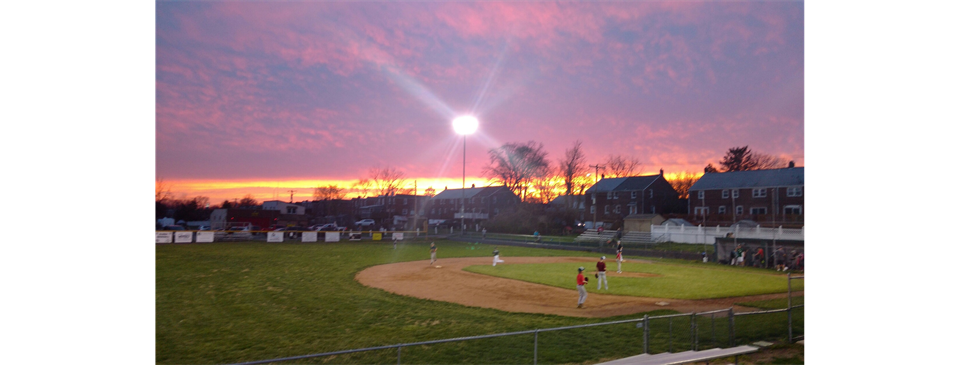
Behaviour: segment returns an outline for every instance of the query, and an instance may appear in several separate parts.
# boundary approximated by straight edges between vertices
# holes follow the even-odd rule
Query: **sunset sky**
[[[451,119],[469,113],[479,118],[478,132],[466,138],[466,183],[486,184],[482,169],[489,164],[488,151],[508,142],[542,141],[552,163],[580,139],[590,165],[614,154],[640,159],[643,174],[697,172],[720,159],[730,147],[749,145],[752,150],[804,165],[804,2],[795,1],[735,2],[706,1],[648,2],[439,2],[158,2],[156,6],[156,177],[166,183],[176,197],[208,196],[213,204],[250,194],[261,200],[278,199],[310,200],[313,186],[332,183],[346,187],[375,167],[395,167],[420,189],[460,188],[464,139],[453,132]]]

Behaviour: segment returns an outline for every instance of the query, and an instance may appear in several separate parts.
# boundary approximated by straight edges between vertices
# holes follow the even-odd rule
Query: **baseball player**
[[[589,281],[583,274],[584,268],[579,266],[578,270],[578,274],[576,279],[577,281],[577,288],[579,295],[578,305],[577,308],[583,308],[583,304],[587,296],[587,292],[585,288],[585,284]]]
[[[616,250],[617,272],[617,273],[621,273],[621,265],[624,260],[623,259],[622,253],[623,247],[622,243],[619,239],[618,241]]]
[[[605,290],[609,290],[607,282],[606,274],[605,269],[606,269],[606,265],[604,261],[606,256],[601,256],[600,262],[599,260],[596,265],[598,271],[596,276],[598,285],[597,291],[601,289],[601,282],[605,288]]]
[[[437,247],[436,247],[434,242],[431,242],[430,251],[430,256],[431,260],[430,264],[433,265],[436,261],[436,255]]]
[[[493,252],[494,258],[493,262],[493,266],[496,266],[497,263],[501,263],[505,261],[499,259],[499,252],[498,247],[495,247],[495,249]]]

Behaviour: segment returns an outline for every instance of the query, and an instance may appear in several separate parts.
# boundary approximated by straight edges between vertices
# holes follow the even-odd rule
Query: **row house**
[[[726,220],[733,221],[748,219],[760,222],[803,222],[804,200],[804,167],[793,167],[792,162],[790,167],[781,169],[759,170],[704,174],[689,190],[688,211],[693,213],[695,219],[702,221],[713,220]]]
[[[492,218],[498,214],[509,209],[514,209],[516,205],[520,203],[520,198],[505,186],[492,186],[478,188],[474,186],[466,189],[446,189],[430,199],[422,211],[424,216],[432,220],[465,219],[475,223]],[[464,201],[463,206],[464,216],[460,215],[462,199]]]
[[[659,174],[653,175],[613,178],[603,178],[585,192],[586,219],[593,219],[594,215],[599,222],[614,222],[614,226],[618,226],[618,222],[622,222],[624,217],[635,214],[654,214],[675,213],[681,206],[678,193],[664,177],[662,168]]]
[[[354,198],[353,201],[355,215],[357,219],[374,219],[377,223],[377,225],[386,228],[396,228],[413,227],[407,224],[420,216],[430,197],[406,194],[398,194],[394,195],[360,198]],[[419,209],[421,213],[417,213]]]

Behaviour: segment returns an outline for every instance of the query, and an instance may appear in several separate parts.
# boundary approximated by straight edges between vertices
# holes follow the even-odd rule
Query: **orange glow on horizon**
[[[335,185],[346,190],[346,199],[351,199],[359,196],[360,192],[353,188],[359,180],[316,180],[304,179],[273,181],[261,180],[168,180],[164,179],[163,183],[174,199],[190,199],[197,196],[209,197],[211,205],[218,205],[226,200],[242,199],[248,194],[260,202],[272,200],[290,201],[290,190],[294,190],[293,195],[293,201],[298,202],[306,200],[313,200],[314,188]],[[438,194],[446,188],[453,189],[458,189],[462,187],[463,182],[462,178],[408,178],[403,188],[413,189],[416,180],[417,195],[423,195],[426,189],[433,188]],[[466,177],[467,188],[474,184],[478,187],[488,186],[488,179],[480,177]],[[372,186],[367,196],[377,195]]]

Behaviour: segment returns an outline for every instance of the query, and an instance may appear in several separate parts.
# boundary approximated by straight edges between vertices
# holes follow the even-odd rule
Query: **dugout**
[[[755,254],[758,248],[763,248],[764,254],[764,265],[759,267],[773,268],[773,256],[774,252],[777,248],[782,247],[787,255],[788,261],[791,257],[791,251],[795,250],[799,253],[802,253],[804,248],[804,241],[800,240],[781,240],[749,238],[736,238],[731,235],[724,237],[717,237],[714,244],[715,254],[711,261],[725,264],[729,264],[730,256],[730,252],[735,250],[738,245],[742,245],[745,250],[745,266],[752,266],[752,255]]]

